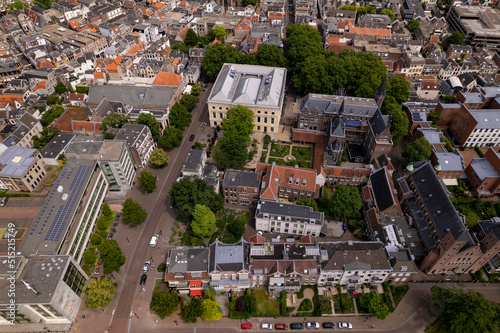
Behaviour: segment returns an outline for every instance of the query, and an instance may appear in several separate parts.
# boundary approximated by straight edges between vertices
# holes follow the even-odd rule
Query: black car
[[[327,328],[331,329],[335,328],[335,327],[334,323],[330,322],[325,322],[322,324],[323,328]]]
[[[291,325],[290,323],[290,328],[293,330],[304,329],[304,324],[302,323],[292,323]]]
[[[192,134],[189,139],[189,141],[193,141],[195,137],[195,136],[196,135]]]
[[[145,274],[144,273],[141,277],[140,281],[140,285],[142,286],[146,283],[147,275]]]

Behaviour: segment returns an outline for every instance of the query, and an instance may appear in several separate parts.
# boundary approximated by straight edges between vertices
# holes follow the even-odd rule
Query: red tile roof
[[[73,128],[72,123],[73,120],[88,120],[88,113],[87,108],[82,108],[70,107],[64,112],[54,125],[54,127],[64,132],[72,132]]]
[[[267,167],[266,174],[263,179],[260,198],[265,199],[278,200],[278,192],[280,187],[289,188],[314,192],[316,191],[316,170],[310,169],[278,165],[272,165],[268,164]],[[303,185],[304,180],[307,182]],[[260,165],[258,168],[262,168]],[[299,180],[297,185],[297,179]],[[290,179],[292,180],[290,184]]]
[[[384,38],[390,38],[391,36],[391,30],[387,29],[377,29],[365,28],[351,27],[349,31],[358,35],[374,36]]]
[[[252,26],[252,25],[251,21],[247,18],[243,18],[242,21],[241,19],[235,29],[238,30],[251,30]]]
[[[182,84],[181,81],[181,75],[176,74],[162,71],[160,71],[157,75],[153,83],[152,82],[153,85],[172,86],[179,86]]]

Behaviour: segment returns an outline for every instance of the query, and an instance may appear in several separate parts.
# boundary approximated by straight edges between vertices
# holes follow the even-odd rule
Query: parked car
[[[261,324],[261,329],[273,330],[271,329],[273,329],[273,325],[271,324],[270,324],[265,323]]]
[[[146,274],[142,274],[140,281],[140,285],[142,286],[145,285],[147,277],[147,276]]]
[[[148,244],[152,247],[155,247],[157,244],[159,237],[159,235],[155,234],[154,234],[151,239],[150,242],[150,244]]]
[[[293,330],[304,329],[304,327],[303,323],[292,323],[291,325],[290,323],[290,328]]]
[[[339,328],[346,328],[351,329],[353,328],[351,323],[344,323],[340,322],[342,323],[338,323]]]
[[[0,199],[0,207],[4,207],[6,204],[8,200],[8,197],[3,197],[1,198]]]
[[[189,139],[189,141],[193,141],[195,137],[195,134],[192,134]]]
[[[151,262],[149,260],[145,262],[143,268],[143,273],[147,272],[150,266]]]
[[[335,328],[335,327],[334,323],[330,322],[325,322],[322,324],[323,328],[331,328],[331,329]]]
[[[312,329],[310,328],[316,329],[320,328],[320,324],[317,322],[307,322],[306,324],[306,328]]]
[[[241,328],[244,329],[252,329],[252,327],[253,327],[251,323],[245,323],[241,325]]]
[[[287,330],[288,328],[289,327],[285,324],[275,324],[275,329],[278,330]]]

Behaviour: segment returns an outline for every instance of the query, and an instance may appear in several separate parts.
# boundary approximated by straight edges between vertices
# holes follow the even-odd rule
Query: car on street
[[[275,329],[278,330],[287,330],[288,328],[289,327],[285,324],[275,324]]]
[[[273,325],[272,324],[264,323],[262,324],[261,325],[261,329],[271,330],[273,329]]]
[[[292,330],[304,329],[304,327],[303,323],[292,323],[291,322],[290,327]]]
[[[323,328],[331,328],[331,329],[335,328],[335,327],[334,323],[330,322],[325,322],[322,324]]]
[[[155,247],[157,244],[159,237],[159,235],[155,234],[154,234],[151,239],[150,242],[150,244],[148,244],[152,247]]]
[[[339,328],[346,328],[351,329],[353,328],[351,323],[350,323],[340,322],[342,323],[338,323]]]
[[[193,141],[195,137],[195,134],[192,134],[189,139],[189,141]]]
[[[245,323],[241,325],[241,328],[244,329],[252,329],[252,327],[253,327],[251,323]]]
[[[320,324],[317,322],[307,322],[306,324],[306,328],[311,329],[316,329],[320,328]]]
[[[143,286],[144,286],[146,282],[147,276],[146,274],[142,274],[140,281],[140,285]]]
[[[143,268],[143,273],[147,272],[150,266],[151,262],[149,260],[145,262]]]

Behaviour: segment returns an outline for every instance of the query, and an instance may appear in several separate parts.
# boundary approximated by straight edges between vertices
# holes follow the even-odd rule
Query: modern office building
[[[221,125],[223,120],[226,116],[228,109],[240,105],[247,107],[254,112],[254,131],[269,133],[270,134],[277,133],[284,101],[286,76],[287,70],[283,68],[250,65],[232,64],[224,64],[215,82],[207,102],[208,106],[210,125],[214,128]]]

